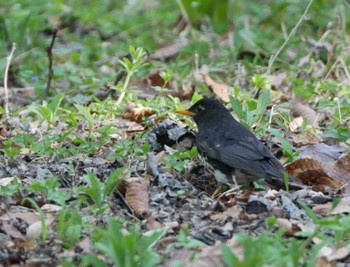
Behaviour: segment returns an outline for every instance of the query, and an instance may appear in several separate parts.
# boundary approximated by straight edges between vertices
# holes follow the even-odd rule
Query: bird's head
[[[213,98],[204,98],[195,103],[195,104],[188,109],[182,109],[175,111],[178,113],[184,115],[193,117],[193,118],[197,124],[197,125],[200,124],[211,121],[216,121],[221,120],[222,117],[231,116],[229,112],[225,107],[223,104],[222,104],[217,100]]]

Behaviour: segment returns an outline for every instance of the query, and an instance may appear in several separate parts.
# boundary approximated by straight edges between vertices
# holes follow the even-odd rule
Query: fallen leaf
[[[184,262],[184,266],[198,267],[217,266],[222,266],[224,265],[223,260],[221,249],[222,243],[218,242],[216,242],[214,246],[209,246],[203,249],[200,253],[196,255],[195,259],[192,262],[189,258],[188,260]],[[239,260],[242,261],[244,257],[244,249],[239,242],[234,236],[233,238],[227,241],[226,244]]]
[[[321,143],[317,142],[319,143],[309,144],[301,147],[300,150],[301,150],[299,156],[300,158],[304,158],[308,157],[321,162],[327,162],[332,161],[340,159],[339,158],[347,149],[346,147],[339,145],[328,145],[324,143]]]
[[[126,110],[122,115],[123,118],[137,122],[141,122],[141,121],[143,117],[147,117],[152,115],[156,113],[155,112],[153,109],[146,107],[136,107],[136,104],[132,102],[128,103]]]
[[[229,99],[230,92],[229,88],[226,84],[214,81],[209,75],[203,74],[202,73],[202,77],[205,83],[208,87],[208,88],[212,90],[216,97],[221,101],[225,103],[229,103],[230,100]]]
[[[297,132],[297,131],[301,126],[304,120],[302,116],[301,116],[294,118],[289,124],[289,129],[293,132]]]
[[[7,221],[3,221],[1,224],[1,232],[2,232],[11,237],[15,239],[24,240],[24,236],[23,235],[17,228],[13,226],[11,222]]]
[[[281,91],[281,87],[283,83],[287,80],[288,80],[288,76],[287,73],[283,72],[272,75],[269,75],[269,78],[271,82],[271,85],[272,87]]]
[[[317,126],[319,119],[320,121],[319,114],[315,111],[306,103],[296,98],[292,101],[293,108],[292,109],[293,114],[296,116],[302,116],[303,118],[308,120],[309,124],[316,124]]]
[[[244,211],[240,208],[236,206],[233,206],[224,211],[224,212],[211,215],[210,218],[215,221],[220,221],[224,220],[229,217],[235,218],[234,219],[239,217],[240,213]]]
[[[126,190],[125,199],[128,205],[134,212],[136,216],[142,218],[146,218],[150,215],[149,202],[149,196],[148,187],[144,184],[140,182],[131,182],[126,184]]]
[[[0,187],[3,186],[5,187],[6,186],[10,185],[11,183],[15,178],[16,177],[3,177],[5,178],[0,178]]]
[[[153,53],[154,54],[151,54],[149,58],[151,59],[158,60],[168,60],[173,58],[179,53],[180,49],[187,45],[188,44],[188,40],[186,39],[179,39],[181,40],[176,40],[170,43],[164,45]]]
[[[346,197],[346,198],[341,199],[337,206],[333,209],[333,207],[332,203],[328,203],[317,205],[314,206],[313,209],[314,212],[319,215],[333,215],[345,213],[350,213],[350,197]]]
[[[293,134],[292,137],[293,143],[297,146],[303,146],[312,144],[317,143],[321,141],[319,137],[310,131],[306,131],[308,132],[302,132],[297,134]],[[306,157],[304,156],[298,156],[301,157]]]
[[[285,167],[287,171],[290,175],[295,176],[301,179],[304,183],[312,185],[321,185],[328,186],[332,188],[337,190],[341,188],[344,184],[350,181],[350,174],[349,170],[350,162],[350,155],[348,154],[334,162],[328,162],[324,163],[313,159],[305,158],[299,159],[289,164]]]
[[[343,259],[350,255],[350,250],[349,245],[345,247],[341,247],[337,249],[331,254],[327,256],[327,260],[330,262]]]
[[[294,236],[295,234],[296,233],[301,231],[301,228],[297,225],[293,224],[290,220],[283,218],[277,218],[276,221],[277,226],[281,229],[282,228],[284,228],[286,230],[285,235],[288,236]]]
[[[27,227],[26,234],[26,239],[29,240],[35,240],[39,238],[41,236],[42,232],[42,223],[41,221],[37,221]],[[45,218],[46,227],[50,226],[54,220],[55,219],[51,216]]]
[[[8,221],[15,220],[19,219],[22,220],[29,225],[34,223],[35,222],[40,220],[40,218],[37,214],[30,211],[30,209],[24,208],[22,208],[26,210],[23,212],[8,212],[0,217],[0,221]]]

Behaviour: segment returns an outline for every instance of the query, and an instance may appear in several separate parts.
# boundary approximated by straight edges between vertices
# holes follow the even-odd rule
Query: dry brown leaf
[[[301,231],[301,228],[297,225],[294,224],[287,219],[283,218],[277,218],[276,221],[277,226],[280,228],[282,228],[286,229],[285,235],[290,236],[294,236],[295,234],[296,233]]]
[[[322,163],[316,160],[307,158],[301,158],[294,162],[287,165],[286,169],[289,174],[293,176],[296,176],[302,180],[305,184],[316,185],[321,185],[330,187],[330,188],[338,190],[342,187],[344,181],[350,174],[345,172],[343,169],[337,167],[336,163],[332,162],[328,163]],[[339,175],[343,173],[345,175]]]
[[[322,169],[322,164],[319,162],[315,160],[307,158],[301,158],[287,165],[285,168],[290,175],[295,176],[296,176],[301,173],[312,170],[318,170]]]
[[[288,76],[287,73],[283,72],[275,74],[274,75],[270,75],[269,78],[271,81],[271,86],[276,89],[282,91],[281,88],[282,84],[287,80],[288,80]]]
[[[29,240],[35,240],[39,238],[42,234],[42,223],[41,221],[37,221],[27,227],[26,234],[26,239]],[[45,220],[46,226],[50,226],[53,221],[54,221],[54,217],[49,215],[50,216],[46,216]]]
[[[171,59],[177,55],[182,47],[186,46],[188,44],[188,40],[186,39],[179,39],[181,40],[176,40],[170,43],[164,45],[152,54],[151,54],[149,58],[151,59],[158,60],[167,60]]]
[[[126,185],[126,190],[125,199],[128,205],[134,212],[136,216],[142,218],[146,218],[150,215],[149,202],[149,196],[148,187],[142,183],[140,182],[131,182]]]
[[[10,237],[15,239],[24,240],[24,236],[23,235],[17,228],[13,226],[11,222],[5,221],[3,221],[1,225],[1,232],[2,232]]]
[[[343,259],[349,256],[350,252],[350,247],[348,246],[342,247],[335,249],[329,246],[323,246],[319,251],[317,255],[317,266],[326,266],[324,267],[333,266],[337,266],[336,261],[342,260]]]
[[[0,141],[3,140],[5,140],[8,135],[7,127],[1,122],[0,123]]]
[[[37,242],[34,240],[27,240],[29,241],[19,242],[15,243],[9,246],[8,247],[8,248],[15,249],[22,249],[20,248],[29,249],[33,249],[37,246]]]
[[[301,126],[304,120],[302,116],[301,116],[294,118],[289,124],[289,129],[293,132],[297,132],[297,131]]]
[[[305,132],[297,134],[293,134],[292,136],[293,142],[296,146],[300,146],[312,144],[322,141],[316,135],[309,131],[307,132]]]
[[[210,88],[219,100],[225,103],[229,103],[230,100],[229,99],[230,92],[229,88],[226,84],[214,81],[209,75],[203,74],[202,73],[202,77],[205,83],[208,86],[209,90]]]
[[[337,206],[333,209],[331,208],[333,207],[332,203],[328,203],[316,205],[313,208],[313,210],[316,214],[324,216],[327,215],[333,215],[345,213],[350,213],[350,197],[346,197],[346,198],[341,199]]]
[[[188,262],[184,262],[185,266],[196,267],[219,266],[223,266],[223,260],[221,251],[221,247],[222,243],[218,242],[216,242],[214,246],[209,246],[205,248],[197,255],[193,261],[188,260]],[[233,238],[227,241],[226,244],[228,246],[238,259],[242,261],[244,256],[244,250],[240,243],[239,242],[234,236]]]
[[[332,254],[327,256],[327,260],[330,262],[343,259],[350,255],[350,247],[348,246],[344,247],[341,247],[334,251]]]
[[[137,122],[141,122],[142,118],[145,117],[153,115],[156,112],[152,109],[147,107],[136,107],[136,104],[132,102],[128,103],[126,110],[122,115],[123,118]]]
[[[37,221],[40,221],[40,216],[30,211],[30,209],[25,209],[25,211],[23,212],[9,212],[1,216],[0,217],[0,221],[8,221],[17,220],[21,220],[28,224],[29,225]]]
[[[225,220],[227,217],[231,217],[235,219],[239,218],[239,216],[243,210],[240,208],[236,206],[233,206],[229,208],[228,209],[221,213],[214,214],[210,216],[211,220],[218,221]]]
[[[155,220],[151,217],[148,217],[147,220],[147,224],[146,226],[148,230],[155,230],[160,229],[162,228],[162,224]]]
[[[90,239],[89,237],[85,237],[85,238],[81,240],[78,244],[78,245],[81,249],[82,251],[80,252],[85,253],[91,253],[92,251],[92,249]]]
[[[302,116],[303,118],[308,120],[309,124],[318,124],[319,119],[318,115],[319,116],[317,112],[312,109],[308,104],[298,99],[294,99],[292,102],[293,106],[292,111],[295,116]]]
[[[12,182],[15,178],[16,177],[3,177],[5,178],[1,178],[0,181],[0,187],[3,187],[1,186],[5,187],[11,184]]]
[[[17,96],[24,98],[28,98],[36,96],[35,95],[35,87],[33,86],[27,86],[29,87],[21,88],[11,88],[11,93],[13,93],[15,97],[14,98]],[[4,87],[0,87],[0,96],[1,96],[5,95],[5,91]]]

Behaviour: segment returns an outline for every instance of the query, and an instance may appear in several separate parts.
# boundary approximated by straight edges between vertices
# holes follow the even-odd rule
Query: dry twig
[[[53,54],[52,52],[55,40],[57,36],[58,30],[59,29],[54,29],[52,32],[52,37],[50,45],[46,48],[49,63],[48,68],[48,78],[45,91],[45,98],[47,98],[49,94],[50,86],[51,88],[51,83],[53,76],[53,67],[52,69],[53,61]]]
[[[10,54],[7,58],[7,62],[4,75],[4,82],[5,100],[5,117],[7,121],[9,118],[9,105],[8,88],[8,75],[9,69],[14,52],[16,48],[16,44],[14,43],[13,42],[12,47]]]

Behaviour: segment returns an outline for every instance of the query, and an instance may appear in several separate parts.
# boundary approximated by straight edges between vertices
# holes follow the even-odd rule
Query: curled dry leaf
[[[126,110],[122,115],[123,118],[137,122],[141,122],[142,118],[145,117],[153,115],[156,112],[152,109],[147,107],[136,107],[135,103],[131,102],[132,103],[128,103]]]
[[[350,155],[348,154],[334,162],[321,162],[313,159],[305,158],[300,159],[294,162],[287,165],[286,169],[289,174],[293,176],[297,176],[299,178],[305,183],[315,185],[321,185],[328,186],[334,189],[339,189],[346,183],[350,182],[350,162]]]
[[[304,120],[302,116],[300,116],[295,118],[289,123],[289,127],[292,132],[297,132],[297,131],[301,126]]]
[[[149,217],[150,213],[149,204],[149,199],[148,188],[145,184],[138,182],[131,182],[126,185],[126,190],[125,199],[128,205],[134,212],[136,216],[141,218],[145,218]]]
[[[292,111],[295,116],[301,116],[305,119],[307,119],[310,124],[317,124],[319,120],[319,116],[317,112],[312,109],[308,104],[298,99],[294,99],[292,102],[293,106]]]
[[[332,203],[328,203],[317,205],[314,206],[313,209],[314,212],[319,215],[333,215],[345,213],[350,213],[350,197],[346,197],[346,198],[341,199],[337,206],[334,209]]]
[[[293,224],[290,220],[283,218],[277,218],[276,221],[277,226],[280,228],[284,228],[286,230],[285,235],[290,236],[294,236],[295,234],[296,233],[301,231],[301,228],[297,225]]]
[[[226,84],[214,81],[209,75],[207,75],[203,74],[202,77],[205,83],[208,87],[208,88],[212,90],[216,97],[221,101],[225,103],[229,103],[230,100],[229,99],[230,92],[229,88]]]
[[[0,123],[0,141],[3,140],[5,140],[8,135],[7,127],[1,122]]]
[[[341,260],[349,256],[350,252],[350,248],[349,246],[345,246],[335,249],[329,246],[325,246],[320,249],[317,255],[318,259],[317,260],[317,266],[336,266],[336,262],[335,261]]]

